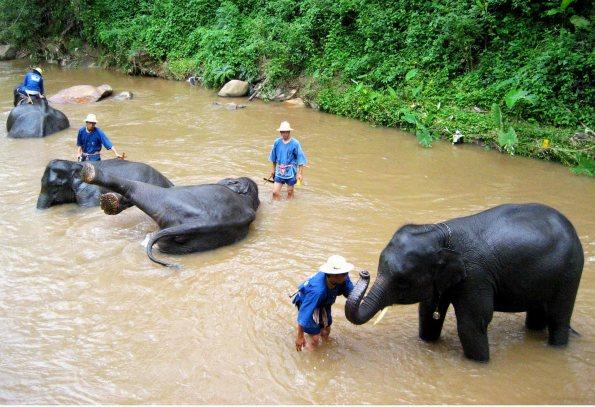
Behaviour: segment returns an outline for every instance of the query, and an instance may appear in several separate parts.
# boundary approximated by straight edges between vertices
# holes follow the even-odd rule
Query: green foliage
[[[132,72],[140,72],[138,65],[167,63],[166,75],[181,79],[189,75],[200,75],[207,86],[216,87],[232,77],[254,82],[266,79],[264,94],[297,79],[311,78],[308,96],[326,111],[367,121],[377,125],[405,127],[414,130],[421,144],[427,146],[439,138],[448,138],[458,129],[467,141],[477,141],[513,153],[550,159],[574,166],[593,156],[592,140],[588,146],[575,146],[568,140],[580,126],[593,127],[595,114],[593,2],[585,0],[547,0],[536,2],[521,0],[476,0],[468,2],[449,0],[368,0],[64,0],[0,0],[0,40],[39,50],[51,39],[68,40],[63,33],[100,48],[105,62]],[[553,145],[546,149],[538,147],[545,136]],[[490,114],[483,114],[495,103],[499,107]],[[495,126],[492,115],[500,116]]]
[[[584,154],[580,154],[577,159],[577,164],[571,171],[576,174],[581,174],[593,177],[595,174],[595,160],[591,157]]]

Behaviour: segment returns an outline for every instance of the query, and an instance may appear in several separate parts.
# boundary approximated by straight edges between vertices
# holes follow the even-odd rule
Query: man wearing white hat
[[[354,268],[353,264],[347,262],[343,256],[333,255],[328,258],[327,262],[320,267],[317,273],[301,285],[295,295],[293,302],[298,309],[297,324],[297,334],[295,342],[296,350],[300,351],[305,347],[312,351],[319,343],[321,338],[326,340],[329,336],[332,322],[331,307],[339,294],[348,297],[353,289],[353,285],[348,274]],[[310,341],[306,340],[305,334],[309,335]]]
[[[275,140],[270,153],[269,159],[272,163],[272,171],[270,177],[274,179],[273,196],[273,200],[279,200],[281,191],[283,184],[287,184],[287,198],[292,200],[296,183],[301,183],[303,176],[303,166],[308,162],[297,139],[291,137],[291,133],[292,129],[288,121],[283,121],[277,130],[280,132],[280,137]]]
[[[101,159],[100,151],[103,145],[107,150],[112,150],[117,158],[123,159],[123,156],[119,155],[112,143],[102,130],[96,126],[97,120],[95,114],[88,114],[85,120],[86,124],[79,129],[77,137],[77,157],[79,161],[100,161]]]

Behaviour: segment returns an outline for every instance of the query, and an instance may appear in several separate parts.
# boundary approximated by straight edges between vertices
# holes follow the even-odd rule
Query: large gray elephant
[[[68,128],[69,124],[68,118],[60,111],[51,107],[45,98],[41,99],[35,99],[33,104],[24,103],[20,104],[12,109],[7,120],[7,136],[11,138],[40,138]]]
[[[82,163],[72,161],[55,159],[50,161],[47,165],[41,180],[41,188],[37,203],[37,209],[45,209],[57,205],[75,202],[79,205],[85,207],[98,206],[100,202],[100,195],[110,191],[101,187],[83,182],[80,174]],[[146,164],[132,161],[116,159],[97,161],[89,161],[88,163],[99,168],[108,173],[134,180],[141,181],[167,188],[172,187],[173,183],[157,170]],[[122,197],[118,196],[118,213],[134,204]]]
[[[119,193],[152,218],[159,225],[160,230],[151,236],[146,248],[147,254],[152,261],[165,266],[176,266],[157,259],[153,256],[152,247],[157,243],[161,251],[174,254],[183,254],[200,251],[204,251],[231,244],[244,238],[247,234],[251,223],[255,218],[259,203],[258,188],[255,182],[245,177],[224,179],[215,184],[165,188],[122,178],[111,174],[98,167],[85,163],[81,174],[84,182],[108,188],[114,192],[102,195],[100,199],[101,206],[107,214],[119,211]]]
[[[363,298],[371,277],[364,271],[346,303],[345,310],[347,319],[355,324],[364,324],[380,310],[393,304],[408,304],[419,303],[419,336],[426,341],[434,341],[439,338],[447,309],[453,304],[456,316],[458,332],[466,357],[479,361],[489,361],[489,351],[487,329],[494,311],[511,312],[526,312],[526,325],[528,329],[541,330],[549,328],[549,345],[560,346],[568,344],[571,317],[584,263],[584,256],[581,243],[573,226],[566,217],[554,209],[540,204],[508,205],[496,207],[471,216],[453,219],[439,224],[419,225],[405,225],[396,232],[380,256],[376,281],[367,296]]]

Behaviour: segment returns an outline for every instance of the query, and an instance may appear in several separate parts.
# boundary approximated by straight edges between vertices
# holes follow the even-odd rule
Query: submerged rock
[[[245,108],[248,106],[241,104],[231,103],[223,104],[219,102],[214,102],[213,101],[212,106],[217,107],[219,108],[224,107],[228,110],[236,110]]]
[[[283,105],[285,105],[289,107],[304,107],[306,106],[304,101],[300,98],[295,98],[293,99],[287,100],[283,102]]]
[[[129,100],[133,98],[133,93],[128,91],[124,91],[113,97],[113,99],[118,101]]]

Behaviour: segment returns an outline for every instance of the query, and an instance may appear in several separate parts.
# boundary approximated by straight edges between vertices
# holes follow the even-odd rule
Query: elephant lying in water
[[[48,103],[46,99],[35,99],[33,104],[24,103],[17,106],[12,109],[7,120],[7,136],[11,138],[40,138],[68,128],[69,124],[68,118],[60,111],[51,107]]]
[[[434,341],[439,338],[447,309],[453,303],[457,321],[458,333],[466,356],[477,361],[489,361],[489,351],[487,329],[494,311],[511,312],[527,312],[526,328],[536,330],[549,329],[549,345],[560,346],[568,344],[571,317],[584,263],[584,255],[580,241],[572,224],[555,209],[539,204],[502,205],[477,214],[430,225],[407,225],[400,228],[380,255],[377,278],[368,295],[361,301],[370,281],[370,275],[363,271],[346,304],[345,315],[354,324],[362,324],[368,321],[380,310],[390,305],[419,303],[419,336],[426,341]]]
[[[160,250],[166,253],[179,254],[208,250],[231,244],[242,239],[247,235],[250,223],[254,220],[259,205],[258,190],[256,183],[248,178],[229,178],[221,180],[217,184],[164,188],[122,178],[85,163],[82,173],[82,178],[85,182],[107,188],[122,195],[148,215],[159,225],[160,230],[151,236],[146,248],[147,254],[152,261],[165,266],[176,266],[156,259],[152,252],[152,246],[158,242]],[[107,214],[119,211],[119,202],[115,193],[108,193],[101,196],[101,207]]]
[[[41,190],[37,202],[37,209],[45,209],[55,205],[74,203],[85,207],[98,206],[100,202],[100,195],[108,190],[97,186],[84,183],[81,178],[80,172],[83,167],[81,163],[65,160],[56,159],[48,162],[41,181]],[[90,161],[89,164],[97,167],[108,173],[134,180],[145,182],[167,188],[174,184],[158,171],[147,164],[124,160],[112,159],[101,161]],[[129,201],[118,195],[118,212],[134,205]]]

